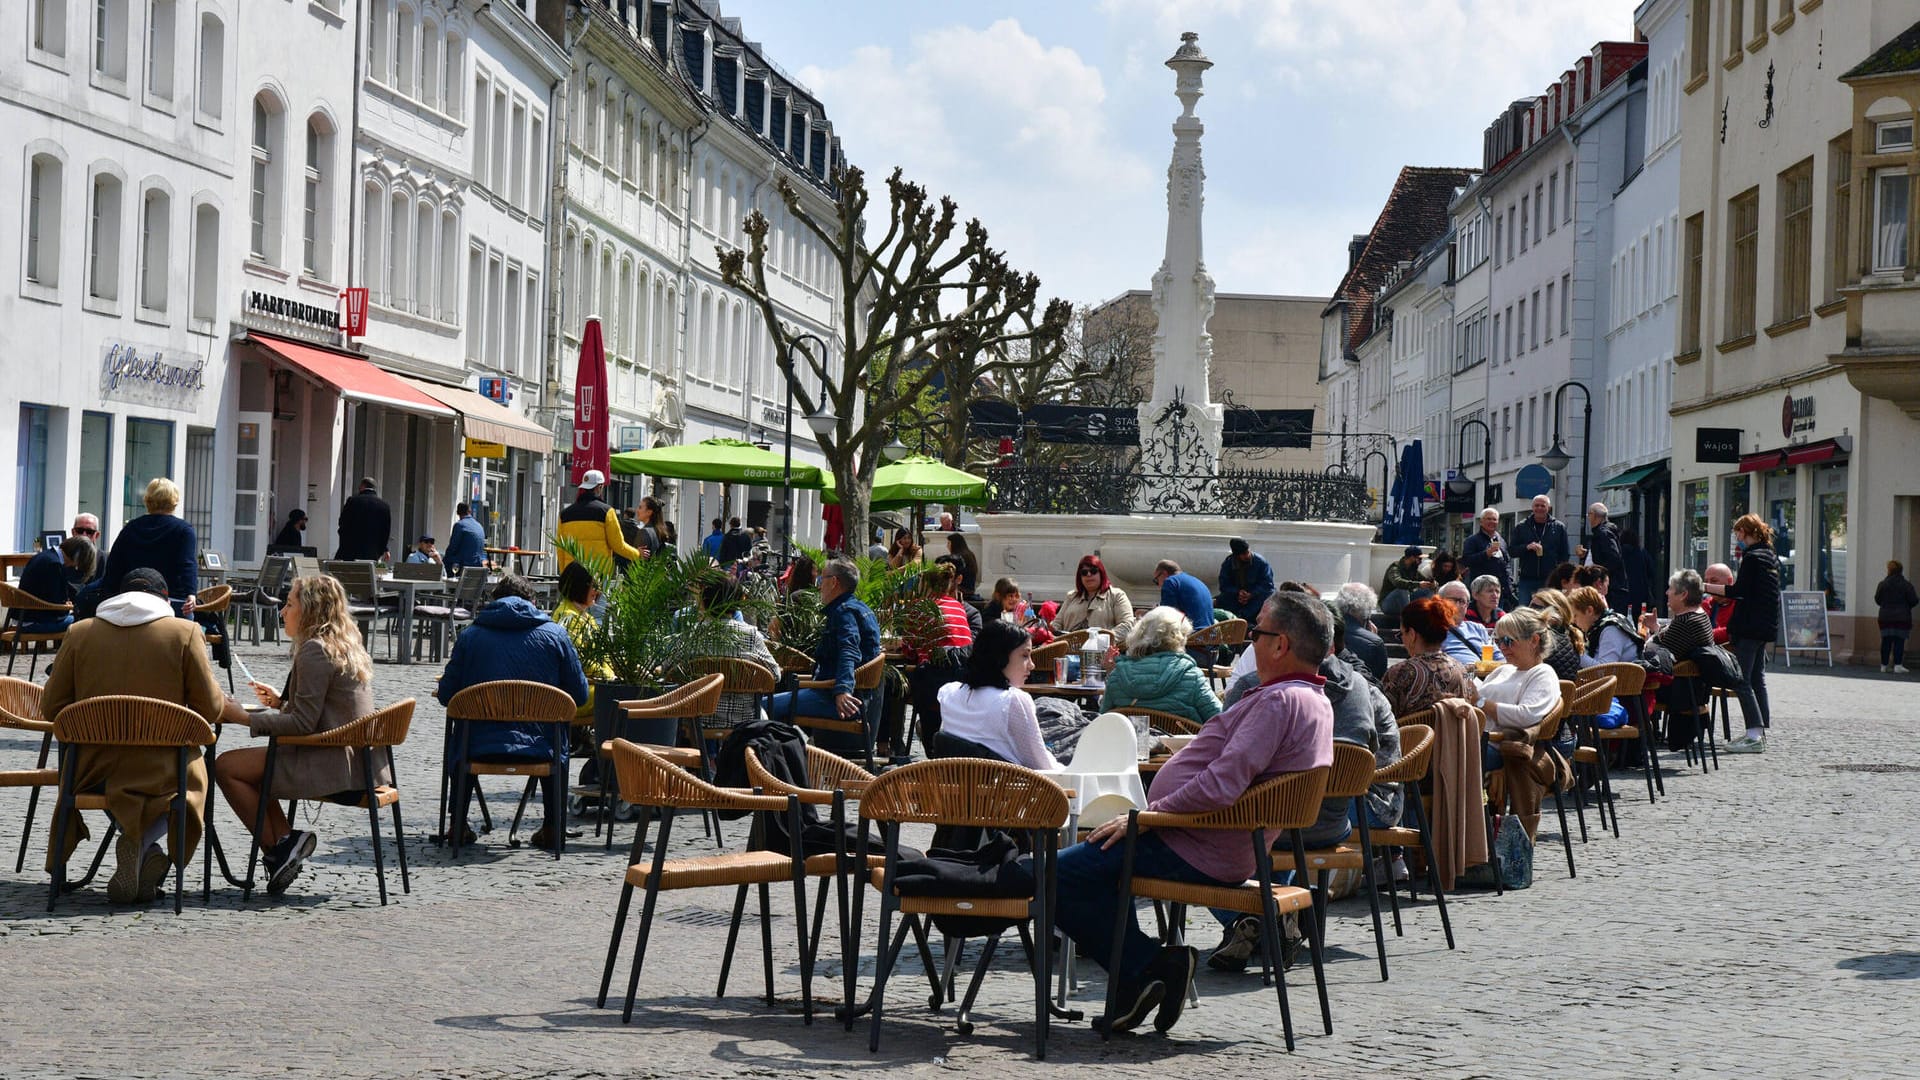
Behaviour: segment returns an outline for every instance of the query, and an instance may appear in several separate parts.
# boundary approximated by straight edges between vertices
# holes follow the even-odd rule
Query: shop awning
[[[1601,489],[1633,487],[1667,468],[1665,462],[1657,462],[1627,470],[1611,478],[1604,480],[1596,486]]]
[[[1817,464],[1831,460],[1843,453],[1836,440],[1829,439],[1807,444],[1770,450],[1742,456],[1739,466],[1741,472],[1763,471],[1806,464]]]
[[[540,454],[551,453],[557,444],[553,432],[473,391],[398,375],[404,381],[463,416],[464,436],[477,441],[495,443]]]
[[[280,361],[303,372],[307,376],[336,389],[346,398],[437,417],[452,417],[455,411],[398,376],[377,367],[363,358],[334,350],[249,331],[248,340]]]

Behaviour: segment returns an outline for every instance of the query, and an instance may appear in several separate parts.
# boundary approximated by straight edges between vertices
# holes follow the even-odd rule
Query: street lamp
[[[882,455],[889,464],[897,463],[905,459],[911,452],[907,446],[901,441],[896,429],[892,438],[882,449]]]
[[[1388,455],[1376,448],[1368,451],[1363,455],[1361,475],[1363,483],[1369,474],[1368,466],[1376,456],[1380,461],[1382,513],[1381,525],[1384,527],[1391,465]]]
[[[790,560],[793,523],[792,500],[793,415],[794,399],[793,384],[798,365],[794,361],[793,353],[802,339],[813,342],[823,366],[827,351],[827,344],[816,335],[804,332],[789,336],[788,343],[785,414],[782,521],[783,562]],[[831,420],[824,431],[809,415],[808,423],[818,435],[824,436],[826,430],[832,430]]]
[[[1569,380],[1556,389],[1554,397],[1554,430],[1552,447],[1542,456],[1541,463],[1555,475],[1557,487],[1559,477],[1571,462],[1571,457],[1564,448],[1561,427],[1564,395],[1569,388],[1579,388],[1584,400],[1583,423],[1582,475],[1579,505],[1584,519],[1590,476],[1592,407],[1590,390],[1581,382]],[[1582,539],[1586,539],[1586,530],[1582,528]]]
[[[1467,429],[1475,424],[1481,427],[1484,436],[1482,462],[1483,468],[1482,486],[1483,492],[1482,497],[1490,502],[1490,476],[1492,441],[1490,425],[1483,419],[1476,417],[1462,423],[1458,431],[1455,461],[1464,463]],[[1471,478],[1457,477],[1448,481],[1449,492],[1456,495],[1472,495],[1473,485]],[[1449,536],[1452,529],[1449,524]]]

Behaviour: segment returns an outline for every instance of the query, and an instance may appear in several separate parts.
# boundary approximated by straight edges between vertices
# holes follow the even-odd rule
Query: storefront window
[[[103,536],[110,536],[112,523],[108,511],[111,497],[110,478],[110,462],[113,419],[110,413],[84,412],[82,419],[82,434],[80,448],[78,512],[93,514],[100,520]]]
[[[1709,562],[1709,539],[1712,533],[1708,481],[1688,482],[1682,486],[1680,514],[1681,534],[1681,565],[1703,573]]]
[[[183,502],[181,514],[193,527],[203,550],[211,546],[213,537],[213,483],[215,436],[213,429],[190,427],[187,434],[186,449],[186,467],[181,481]]]
[[[1751,511],[1752,504],[1751,491],[1751,475],[1742,473],[1729,477],[1724,482],[1726,509],[1720,526],[1726,539],[1725,556],[1729,565],[1737,569],[1738,557],[1734,547],[1731,529],[1732,522]]]
[[[19,552],[33,552],[41,530],[45,525],[50,410],[44,406],[24,404],[20,406],[17,449],[16,500],[16,535],[13,550]]]
[[[1848,466],[1843,463],[1814,467],[1812,476],[1813,496],[1819,514],[1818,565],[1815,571],[1815,586],[1825,593],[1829,611],[1845,611],[1848,574],[1850,569],[1848,535],[1848,511],[1847,498]]]
[[[1766,473],[1763,480],[1764,518],[1774,531],[1773,545],[1781,563],[1780,586],[1782,590],[1794,589],[1798,580],[1798,554],[1796,549],[1797,500],[1796,493],[1798,468],[1776,470]]]
[[[172,422],[129,417],[127,424],[123,489],[123,523],[145,514],[144,493],[149,480],[159,477],[170,477],[172,468]]]

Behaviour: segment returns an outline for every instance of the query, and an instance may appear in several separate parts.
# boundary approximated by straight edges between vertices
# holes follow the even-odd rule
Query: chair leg
[[[65,846],[67,818],[73,812],[74,794],[72,790],[73,783],[74,759],[63,747],[61,753],[61,765],[60,784],[56,791],[52,845],[48,854],[51,867],[47,911],[52,914],[58,896],[64,885],[67,860]]]
[[[173,904],[175,916],[181,915],[184,893],[184,875],[187,858],[183,850],[187,807],[184,793],[187,785],[188,754],[193,751],[186,747],[179,747],[176,752],[176,787],[171,802],[168,857],[175,862],[175,886]]]
[[[1323,886],[1312,893],[1313,904],[1312,919],[1306,920],[1312,924],[1313,931],[1309,938],[1310,949],[1325,1034],[1331,1035],[1333,1030],[1324,967],[1325,959],[1326,892]],[[1305,867],[1307,863],[1301,834],[1296,829],[1293,833],[1296,867]]]
[[[1416,798],[1410,801],[1410,809],[1417,811],[1416,825],[1420,838],[1430,887],[1434,894],[1439,910],[1448,947],[1451,951],[1456,947],[1445,896],[1438,872],[1432,841],[1431,826],[1423,804]]]
[[[248,902],[255,883],[255,870],[258,864],[261,851],[260,837],[264,826],[267,808],[272,804],[271,784],[277,755],[277,739],[269,739],[261,789],[251,833],[248,842],[248,864],[243,886],[242,902]]]
[[[895,905],[894,898],[886,891],[882,891],[877,941],[879,952],[874,985],[871,995],[871,1008],[869,1042],[869,1052],[877,1052],[883,1013],[885,988],[899,947],[889,948],[889,937]],[[849,1017],[852,1011],[849,1002]]]
[[[647,888],[642,914],[622,1017],[623,1024],[630,1023],[633,1007],[658,894],[657,884],[651,882]]]
[[[772,941],[770,915],[770,886],[766,883],[760,883],[757,889],[759,910],[759,918],[763,948],[762,953],[766,1005],[773,1006],[775,998],[773,976]]]
[[[1273,976],[1283,1023],[1284,1042],[1289,1052],[1295,1049],[1296,1039],[1280,952],[1283,933],[1277,906],[1273,898],[1271,855],[1261,850],[1256,858],[1256,875],[1261,887],[1262,903],[1260,944],[1263,967]],[[1259,848],[1266,848],[1264,829],[1257,834]]]
[[[996,934],[986,938],[969,981],[968,987],[959,1005],[956,1017],[956,1029],[960,1035],[970,1035],[974,1029],[969,1016],[982,982],[1000,943],[1001,935]]]
[[[722,963],[715,997],[724,997],[725,989],[741,923],[743,918],[749,886],[743,884],[738,886],[726,945],[723,951]]]
[[[399,865],[402,879],[403,893],[410,894],[410,882],[400,803],[398,797],[391,806],[391,815]],[[394,760],[392,747],[388,747],[389,769],[396,785],[396,797],[398,778],[397,767]]]
[[[367,748],[361,748],[363,777],[378,890],[382,906],[387,906],[388,900],[378,807],[378,801],[371,761],[371,751]]]
[[[36,786],[30,789],[28,808],[16,862],[16,873],[23,872],[25,855],[29,844],[40,788]],[[45,769],[52,745],[52,732],[43,733],[43,738],[35,769]]]
[[[609,990],[612,974],[629,909],[634,888],[630,882],[625,882],[622,887],[614,924],[596,1000],[596,1007],[604,1007]]]
[[[1372,920],[1378,961],[1383,983],[1389,979],[1384,930],[1378,895],[1378,890],[1373,871],[1373,847],[1365,826],[1365,813],[1364,796],[1354,798],[1354,808],[1361,824],[1357,829],[1360,835],[1363,859],[1362,886],[1366,892]],[[1391,879],[1391,868],[1387,874]]]
[[[1568,824],[1564,802],[1560,792],[1556,788],[1552,793],[1559,822],[1562,840],[1568,866],[1570,879],[1577,877],[1575,869],[1573,851],[1571,844],[1571,831]]]

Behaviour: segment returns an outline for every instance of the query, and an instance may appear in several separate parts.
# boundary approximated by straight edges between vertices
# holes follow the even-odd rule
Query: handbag
[[[1593,721],[1596,727],[1609,730],[1616,729],[1627,725],[1629,721],[1627,706],[1619,699],[1615,697],[1607,711],[1594,717]]]
[[[1494,844],[1494,857],[1498,866],[1503,887],[1508,890],[1523,890],[1529,888],[1532,881],[1533,859],[1533,843],[1515,814],[1506,814],[1501,817]]]

